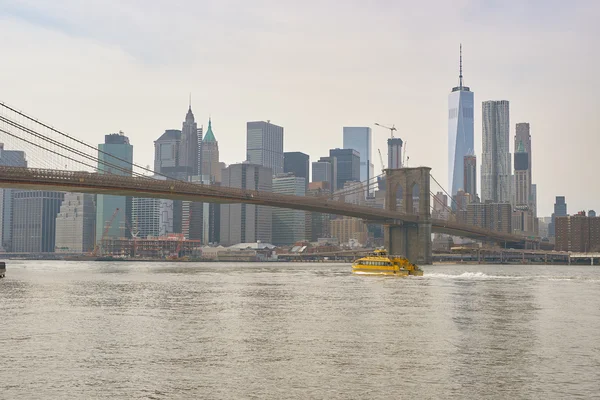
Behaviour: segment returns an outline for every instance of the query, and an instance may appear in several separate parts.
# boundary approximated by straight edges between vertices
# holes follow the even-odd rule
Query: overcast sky
[[[307,152],[313,160],[328,153],[328,149],[342,146],[342,126],[373,126],[375,168],[380,169],[376,148],[381,148],[385,159],[387,132],[372,123],[395,124],[401,137],[406,140],[410,166],[428,165],[439,182],[447,182],[447,95],[458,82],[458,46],[462,41],[465,83],[476,94],[475,137],[478,164],[481,157],[481,102],[487,100],[510,100],[512,150],[515,123],[528,121],[532,128],[533,183],[537,183],[539,216],[551,215],[555,195],[566,195],[569,212],[600,207],[600,188],[596,164],[600,147],[600,55],[600,2],[595,0],[480,0],[424,1],[376,0],[372,1],[202,0],[157,1],[149,0],[0,0],[0,100],[94,144],[102,142],[104,134],[123,130],[133,143],[135,162],[153,165],[153,142],[166,129],[181,129],[191,91],[193,111],[199,124],[206,125],[210,114],[223,162],[232,163],[245,160],[245,129],[247,120],[269,120],[285,128],[284,150]]]

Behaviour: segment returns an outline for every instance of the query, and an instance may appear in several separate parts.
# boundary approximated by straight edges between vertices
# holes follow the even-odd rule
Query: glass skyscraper
[[[127,236],[126,218],[131,223],[131,197],[97,194],[96,242],[100,242],[103,237],[103,232],[108,225],[114,213],[115,217],[108,227],[106,236],[115,238]],[[98,174],[109,174],[131,176],[133,157],[133,147],[129,142],[129,138],[121,133],[105,135],[105,143],[98,145],[99,152],[98,157],[99,158],[98,169]]]
[[[373,178],[374,167],[372,161],[372,135],[371,128],[367,127],[343,127],[343,149],[354,149],[359,153],[360,161],[360,181],[365,182],[365,184]]]
[[[453,88],[448,97],[448,105],[449,109],[448,120],[448,187],[453,197],[461,188],[464,182],[464,157],[468,155],[474,154],[474,93],[470,91],[470,88],[463,85],[462,64],[462,46],[460,56],[459,79],[459,86]]]
[[[271,169],[273,175],[279,174],[284,172],[283,132],[283,127],[272,124],[268,121],[255,121],[253,122],[247,122],[247,159],[251,164],[260,165]]]
[[[273,208],[272,217],[272,243],[276,245],[291,245],[297,242],[305,240],[306,226],[305,226],[307,218],[305,211],[280,208]],[[298,177],[291,173],[277,174],[273,179],[272,187],[273,193],[300,196],[305,196],[306,192],[306,179],[303,177]]]

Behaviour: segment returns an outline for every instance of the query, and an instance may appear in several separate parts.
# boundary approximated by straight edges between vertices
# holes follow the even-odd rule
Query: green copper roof
[[[207,131],[205,136],[204,137],[203,141],[208,142],[216,142],[216,140],[212,130],[211,121],[210,117]]]

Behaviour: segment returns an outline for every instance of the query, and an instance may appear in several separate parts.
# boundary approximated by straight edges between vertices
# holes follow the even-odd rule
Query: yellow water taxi
[[[386,250],[382,249],[378,249],[368,255],[355,261],[352,266],[352,270],[353,274],[377,275],[408,276],[409,275],[419,276],[423,276],[423,271],[404,257],[394,256],[389,256]]]

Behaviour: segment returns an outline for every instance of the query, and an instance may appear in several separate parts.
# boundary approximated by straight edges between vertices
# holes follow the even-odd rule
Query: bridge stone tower
[[[385,244],[390,254],[403,255],[412,262],[418,264],[432,264],[431,231],[432,227],[430,209],[430,167],[418,167],[414,168],[386,169],[386,197],[385,206],[387,210],[418,216],[417,222],[402,222],[385,226],[384,233]],[[398,210],[397,200],[403,200]],[[418,206],[414,202],[418,196]]]

